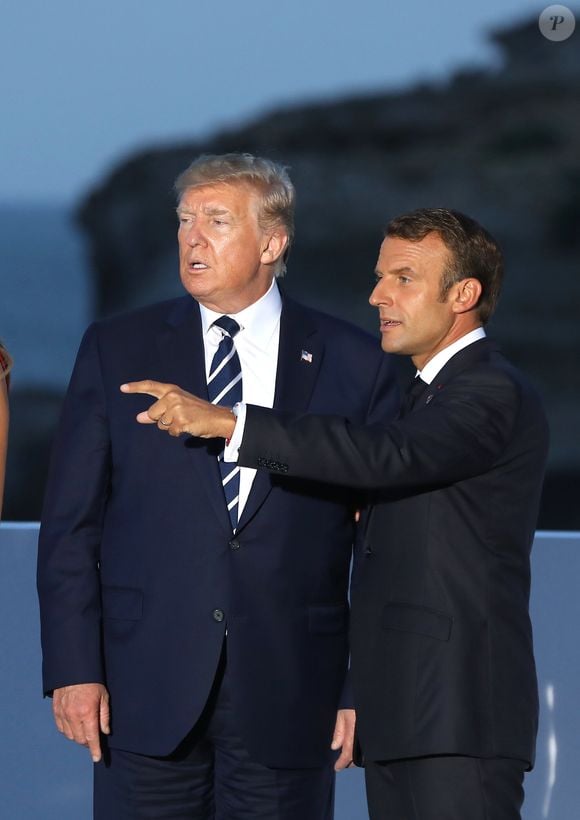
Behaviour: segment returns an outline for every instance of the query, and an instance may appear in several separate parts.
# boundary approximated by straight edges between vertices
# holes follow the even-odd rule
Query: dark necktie
[[[233,340],[240,328],[237,322],[229,316],[222,316],[212,324],[222,329],[223,336],[212,361],[208,378],[208,396],[211,403],[231,407],[237,402],[242,401],[242,375],[240,361]],[[223,451],[218,455],[218,460],[226,502],[233,530],[235,531],[238,523],[239,483],[239,468],[237,464],[223,462]]]
[[[427,383],[422,380],[418,374],[408,386],[403,396],[400,410],[399,417],[403,417],[412,411],[418,398],[427,386]]]

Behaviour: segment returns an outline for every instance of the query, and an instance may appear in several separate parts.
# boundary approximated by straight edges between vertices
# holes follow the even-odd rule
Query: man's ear
[[[266,244],[262,251],[261,257],[260,261],[264,264],[273,264],[282,256],[288,244],[288,237],[286,232],[281,228],[276,228],[271,234],[267,234],[265,238]]]
[[[471,277],[462,280],[453,286],[452,310],[456,313],[464,313],[473,309],[478,305],[482,292],[482,287],[481,282],[477,279]]]

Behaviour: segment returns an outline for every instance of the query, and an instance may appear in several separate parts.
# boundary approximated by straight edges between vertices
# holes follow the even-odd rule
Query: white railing
[[[0,818],[24,820],[90,820],[92,768],[87,751],[62,738],[53,726],[50,705],[41,695],[38,613],[35,583],[36,546],[38,527],[37,523],[5,523],[0,526],[0,789],[1,796]],[[580,709],[578,703],[580,685],[580,533],[562,532],[538,532],[534,546],[532,610],[542,709],[536,769],[526,778],[525,820],[571,820],[578,816],[580,801],[580,778],[577,773],[580,756]],[[350,769],[337,778],[336,820],[363,820],[366,816],[362,771]]]

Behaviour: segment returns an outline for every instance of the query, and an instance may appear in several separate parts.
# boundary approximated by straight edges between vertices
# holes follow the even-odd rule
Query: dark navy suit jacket
[[[357,566],[352,595],[352,678],[360,740],[366,759],[382,761],[447,754],[515,758],[533,765],[538,714],[537,689],[528,606],[530,589],[530,550],[534,533],[548,445],[547,423],[539,398],[520,373],[508,363],[489,340],[483,338],[460,351],[441,369],[409,414],[388,425],[362,427],[340,418],[282,416],[249,405],[239,464],[276,470],[290,475],[377,490],[367,522],[365,546]]]
[[[234,537],[229,523],[216,458],[219,442],[163,435],[155,426],[137,424],[134,416],[154,402],[149,396],[121,394],[120,383],[148,378],[177,385],[197,395],[207,396],[199,307],[187,296],[89,327],[80,349],[55,442],[40,537],[38,573],[42,632],[44,691],[81,682],[105,682],[111,694],[112,746],[150,755],[168,755],[191,729],[207,701],[227,630],[227,661],[240,733],[254,758],[267,765],[284,767],[319,766],[329,760],[329,746],[348,664],[348,586],[356,499],[351,491],[258,473]],[[284,299],[274,406],[295,412],[338,413],[360,423],[391,419],[399,406],[391,363],[371,336],[343,322]]]

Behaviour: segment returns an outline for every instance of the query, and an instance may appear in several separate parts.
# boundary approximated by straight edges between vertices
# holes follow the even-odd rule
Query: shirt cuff
[[[225,446],[224,451],[224,462],[237,462],[239,454],[239,449],[242,443],[244,433],[246,417],[246,403],[239,402],[231,409],[236,417],[236,424],[232,436]]]

